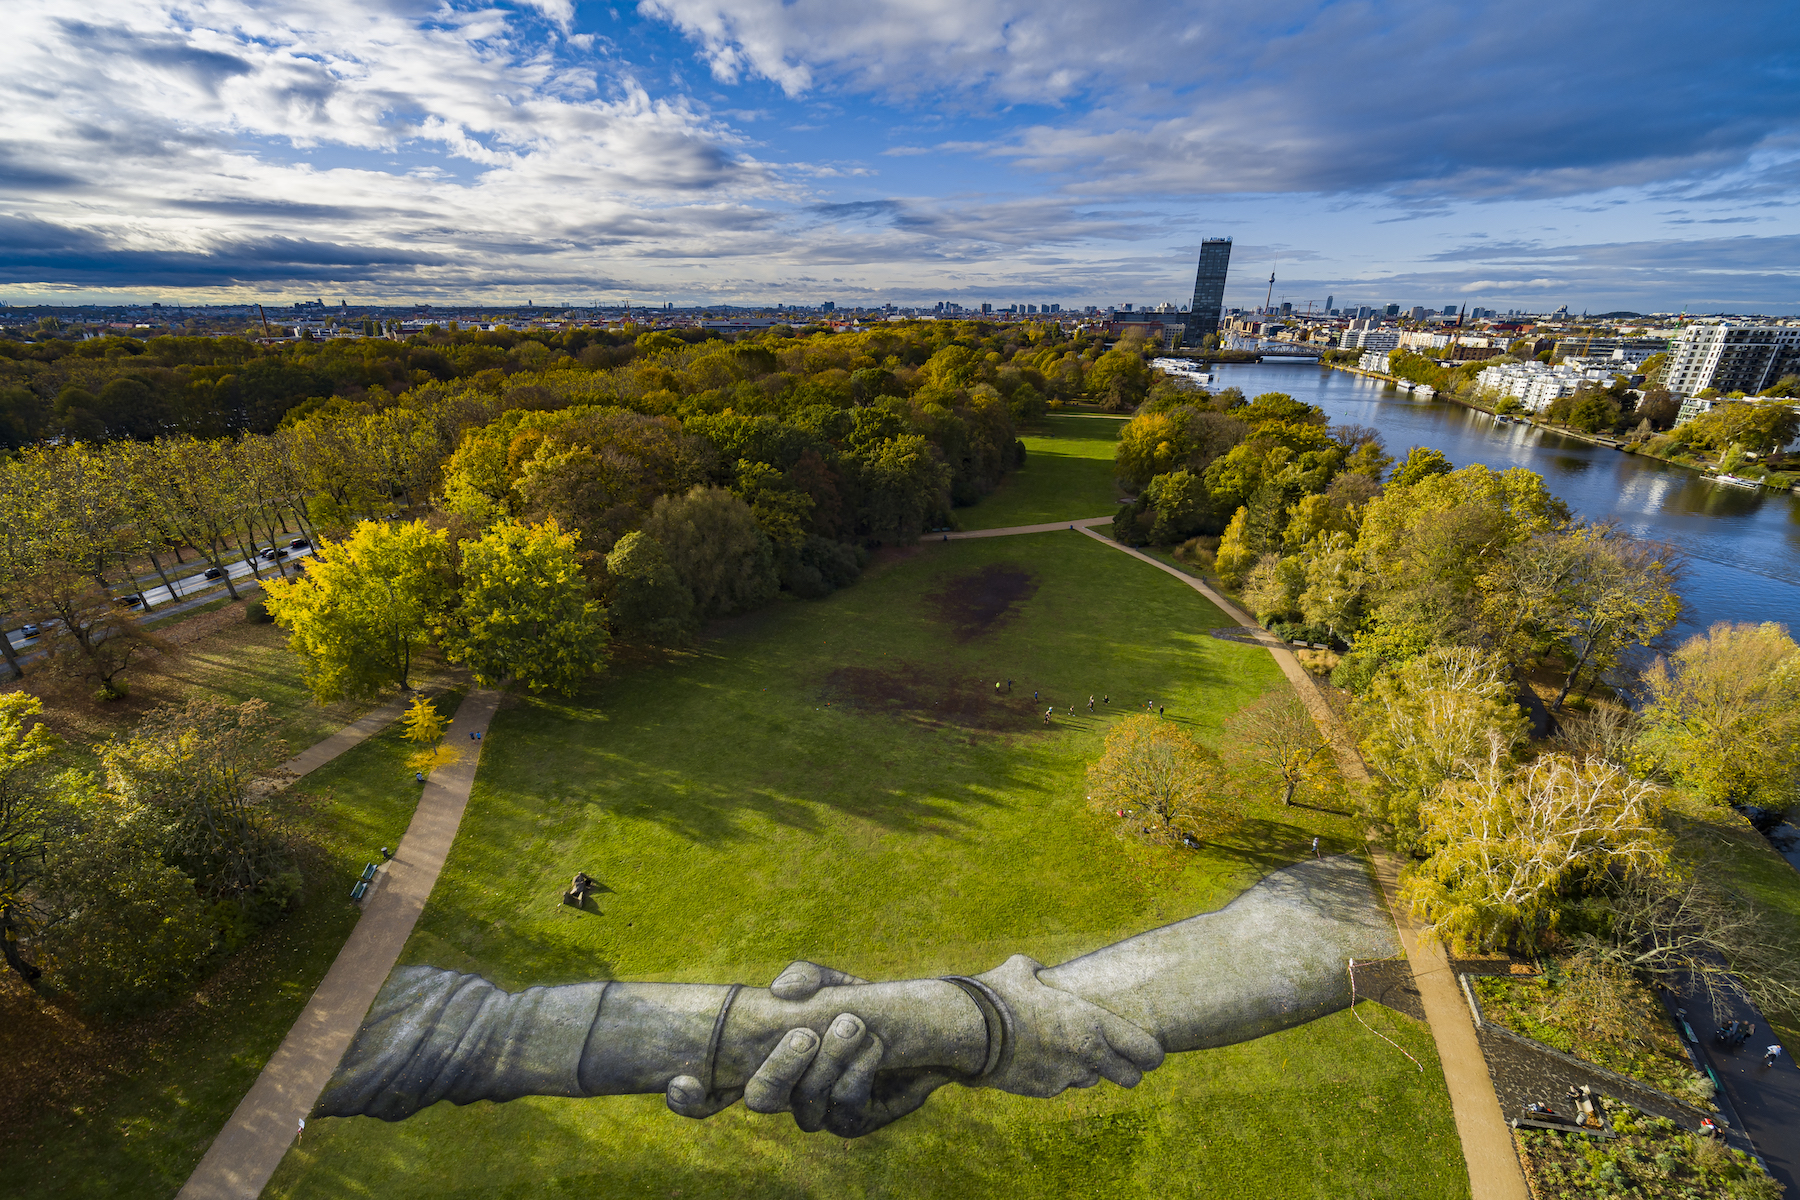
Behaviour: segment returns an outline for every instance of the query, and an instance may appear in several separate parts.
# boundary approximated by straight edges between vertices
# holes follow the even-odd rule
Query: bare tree
[[[1228,743],[1232,756],[1251,770],[1278,785],[1283,805],[1291,805],[1298,788],[1311,776],[1320,757],[1329,750],[1329,745],[1303,702],[1290,689],[1268,694],[1240,711],[1227,725]]]

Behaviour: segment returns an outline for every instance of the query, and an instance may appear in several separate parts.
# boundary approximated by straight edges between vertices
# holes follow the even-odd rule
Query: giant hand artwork
[[[1105,1079],[1130,1088],[1170,1054],[1228,1045],[1305,1023],[1350,1005],[1349,961],[1387,958],[1398,952],[1393,929],[1362,862],[1341,856],[1291,866],[1267,877],[1223,908],[1135,936],[1051,968],[1018,954],[985,974],[873,983],[807,961],[792,964],[770,987],[606,981],[504,992],[478,976],[413,966],[393,972],[315,1110],[316,1115],[402,1119],[443,1099],[459,1104],[532,1095],[576,1097],[661,1093],[674,1113],[702,1119],[741,1099],[753,1112],[790,1112],[801,1129],[858,1137],[912,1112],[947,1083],[1043,1098]]]

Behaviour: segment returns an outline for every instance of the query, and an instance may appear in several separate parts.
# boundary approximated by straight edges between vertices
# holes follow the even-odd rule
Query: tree
[[[1511,698],[1512,690],[1503,660],[1496,654],[1468,648],[1436,648],[1380,671],[1354,705],[1352,713],[1363,735],[1360,747],[1377,783],[1370,802],[1393,831],[1400,848],[1410,851],[1418,842],[1422,809],[1450,779],[1467,778],[1479,763],[1505,755],[1524,740],[1530,723]]]
[[[1108,732],[1102,756],[1088,768],[1089,800],[1095,809],[1109,815],[1123,811],[1142,837],[1156,844],[1178,844],[1188,837],[1215,837],[1242,817],[1231,800],[1216,756],[1172,723],[1144,713],[1118,721]]]
[[[271,762],[286,757],[282,743],[270,736],[275,726],[266,702],[255,699],[231,706],[213,698],[197,697],[183,705],[163,704],[146,715],[129,735],[116,735],[100,749],[107,791],[128,806],[141,806],[157,814],[161,852],[193,878],[206,896],[234,901],[247,910],[279,911],[298,883],[270,826],[267,809],[252,792],[252,779]]]
[[[1313,777],[1321,756],[1328,753],[1329,745],[1301,698],[1288,689],[1266,694],[1236,714],[1227,724],[1231,753],[1254,776],[1258,776],[1278,789],[1283,805],[1291,805],[1298,789]]]
[[[563,531],[553,519],[540,526],[508,521],[495,525],[479,538],[462,543],[462,583],[458,602],[440,630],[448,659],[468,665],[479,682],[492,686],[511,676],[536,692],[549,688],[570,695],[604,665],[606,641],[603,609],[591,600],[576,557],[577,536]]]
[[[1719,804],[1755,804],[1778,811],[1792,803],[1800,773],[1800,648],[1780,624],[1719,624],[1685,642],[1671,657],[1657,659],[1643,676],[1647,695],[1634,762],[1643,770],[1663,772],[1706,799]]]
[[[58,741],[38,719],[43,707],[38,697],[18,691],[0,694],[0,949],[7,965],[29,983],[40,977],[43,971],[23,957],[19,942],[34,930],[34,893],[42,873],[52,817],[50,799],[44,786],[45,762],[56,750]]]
[[[1432,476],[1450,474],[1454,469],[1447,457],[1435,449],[1415,446],[1409,449],[1404,460],[1395,468],[1389,481],[1392,486],[1401,487],[1410,486]]]
[[[406,739],[422,746],[432,746],[443,739],[445,723],[433,702],[421,694],[417,695],[403,718]]]
[[[642,531],[634,531],[621,538],[606,559],[606,570],[613,589],[609,617],[616,633],[625,639],[675,645],[683,644],[692,634],[694,598],[670,565],[657,541]]]
[[[27,609],[48,630],[47,659],[51,671],[98,685],[96,695],[103,700],[117,700],[128,694],[123,675],[132,662],[166,646],[142,628],[133,613],[69,562],[58,559],[44,563],[30,579],[25,594]]]
[[[440,626],[454,592],[447,531],[429,529],[422,521],[395,525],[364,520],[342,544],[320,538],[313,566],[303,578],[265,583],[267,611],[292,635],[290,645],[303,660],[303,675],[317,702],[372,696],[390,685],[408,689],[411,658]]]
[[[1402,885],[1402,895],[1438,939],[1458,949],[1491,950],[1508,943],[1533,951],[1556,925],[1559,902],[1572,887],[1607,876],[1658,871],[1669,858],[1670,840],[1660,827],[1656,787],[1631,778],[1621,766],[1600,760],[1546,753],[1524,767],[1512,767],[1502,739],[1495,738],[1488,759],[1461,778],[1451,779],[1423,805],[1424,841],[1433,853]]]
[[[677,577],[692,595],[696,614],[703,620],[758,608],[774,597],[778,589],[773,550],[747,505],[723,489],[697,486],[684,496],[658,498],[643,530],[658,543]]]
[[[1541,532],[1510,548],[1491,577],[1483,581],[1486,607],[1497,615],[1494,624],[1503,629],[1528,628],[1540,638],[1567,644],[1575,657],[1552,709],[1559,710],[1583,674],[1593,678],[1616,664],[1625,647],[1650,643],[1678,620],[1682,605],[1676,589],[1678,570],[1670,548],[1628,536],[1611,524],[1582,524],[1563,530]]]

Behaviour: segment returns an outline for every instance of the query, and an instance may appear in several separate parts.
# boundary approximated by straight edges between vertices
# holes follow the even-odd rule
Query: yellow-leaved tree
[[[1191,738],[1174,723],[1142,713],[1122,719],[1109,730],[1102,756],[1088,768],[1089,800],[1095,809],[1119,819],[1145,839],[1158,844],[1178,844],[1189,838],[1214,838],[1241,819],[1240,805],[1228,788],[1217,755]]]
[[[587,583],[577,559],[577,538],[552,520],[530,526],[508,520],[495,525],[478,539],[462,542],[462,583],[456,607],[445,614],[440,627],[443,648],[449,660],[467,665],[480,683],[491,686],[512,677],[535,691],[550,689],[570,695],[605,664],[607,637],[602,606],[589,599]]]

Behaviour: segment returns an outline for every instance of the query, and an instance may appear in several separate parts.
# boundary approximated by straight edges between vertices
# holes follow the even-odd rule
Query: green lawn
[[[1114,482],[1113,465],[1117,433],[1124,419],[1109,416],[1053,414],[1022,431],[1028,454],[1023,468],[1010,474],[988,497],[956,514],[961,529],[970,530],[1011,527],[1110,514],[1116,509],[1120,495]]]
[[[410,819],[420,791],[403,764],[409,749],[396,726],[353,749],[282,795],[276,806],[283,819],[305,830],[306,893],[301,908],[241,951],[189,1002],[137,1022],[81,1028],[74,1019],[41,1005],[8,975],[0,988],[0,1043],[11,1070],[22,1066],[39,1084],[27,1120],[0,1134],[0,1191],[9,1197],[104,1196],[171,1196],[178,1190],[300,1012],[354,925],[358,910],[348,899],[349,885],[381,844],[395,845]],[[440,701],[451,712],[459,697],[453,693]]]
[[[1152,850],[1121,839],[1083,804],[1082,771],[1112,718],[1151,697],[1209,742],[1236,707],[1282,680],[1266,653],[1206,636],[1224,617],[1176,580],[1089,539],[1064,532],[927,546],[872,569],[858,585],[819,603],[786,602],[726,626],[692,653],[621,666],[579,702],[527,699],[497,715],[461,836],[402,961],[479,971],[507,988],[605,977],[767,983],[790,958],[811,957],[877,979],[987,969],[1019,950],[1051,963],[1223,903],[1267,870],[1297,858],[1315,832],[1336,850],[1359,846],[1352,821],[1297,808],[1254,806],[1240,838],[1198,853]],[[312,1121],[266,1196],[950,1196],[1006,1194],[1171,1196],[1466,1196],[1467,1177],[1428,1030],[1367,1003],[1358,1011],[1424,1063],[1424,1073],[1346,1013],[1246,1045],[1176,1057],[1131,1093],[1109,1085],[1044,1101],[948,1087],[913,1117],[851,1143],[734,1109],[702,1123],[673,1117],[657,1097],[440,1106],[396,1125],[365,1118]],[[598,916],[559,906],[558,893],[578,867],[603,881]],[[1045,703],[1061,708],[1053,731],[1040,720]],[[1114,703],[1090,718],[1089,693]]]

